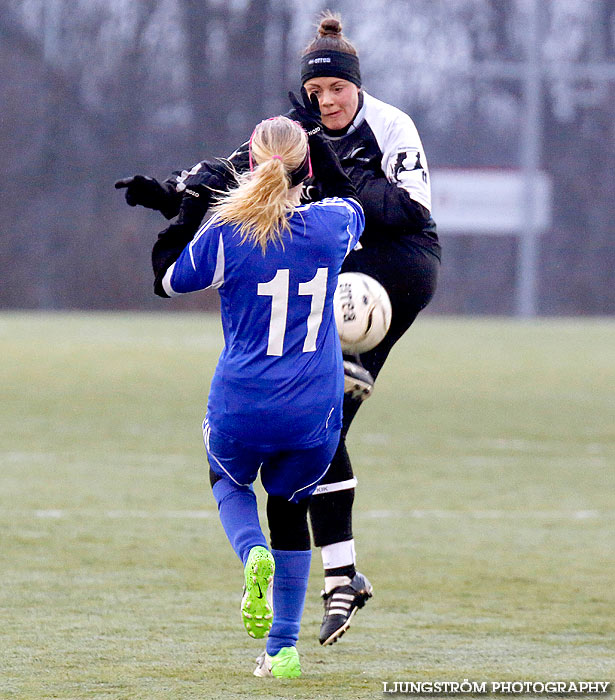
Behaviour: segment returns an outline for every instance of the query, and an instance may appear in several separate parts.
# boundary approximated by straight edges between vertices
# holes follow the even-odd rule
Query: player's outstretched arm
[[[166,218],[170,219],[176,216],[179,210],[182,195],[168,182],[161,183],[152,177],[139,175],[117,180],[115,184],[115,189],[125,189],[125,198],[128,205],[133,207],[138,205],[155,210],[160,211]]]
[[[178,216],[183,196],[187,186],[187,180],[197,173],[209,172],[224,179],[225,184],[223,190],[229,190],[236,182],[236,173],[248,169],[248,150],[247,143],[239,147],[227,159],[203,160],[189,170],[175,171],[162,182],[148,176],[136,175],[115,181],[115,189],[125,189],[125,198],[128,205],[133,207],[137,205],[159,211],[169,220]]]

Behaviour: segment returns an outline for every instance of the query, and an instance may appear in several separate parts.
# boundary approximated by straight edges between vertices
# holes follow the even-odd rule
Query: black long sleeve
[[[335,152],[327,140],[320,133],[309,137],[309,145],[314,179],[318,184],[320,197],[336,197],[353,198],[360,202],[355,186],[344,171]]]
[[[385,177],[365,178],[359,186],[359,198],[364,208],[366,220],[366,228],[371,225],[390,235],[400,235],[422,232],[430,217],[430,212],[424,207],[410,198],[408,192],[394,183],[390,183]]]
[[[167,270],[179,257],[186,246],[190,243],[199,227],[209,205],[210,197],[200,192],[199,198],[194,197],[190,194],[184,195],[177,218],[173,223],[159,234],[152,251],[152,265],[155,277],[154,286],[154,292],[159,296],[169,298],[162,286],[162,281]]]
[[[182,195],[176,191],[175,187],[168,179],[160,183],[161,189],[158,205],[158,210],[162,213],[165,218],[169,220],[177,216],[181,205]]]
[[[208,173],[218,175],[223,178],[226,184],[223,189],[227,190],[236,184],[235,173],[243,172],[249,168],[249,162],[248,141],[239,146],[227,159],[204,160],[197,164],[199,168],[195,166],[189,170],[175,171],[160,184],[164,191],[160,195],[158,210],[169,220],[178,215],[182,201],[183,191],[182,185],[186,186],[195,170],[202,175]]]

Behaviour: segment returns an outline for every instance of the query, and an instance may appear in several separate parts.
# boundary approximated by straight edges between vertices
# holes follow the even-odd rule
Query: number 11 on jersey
[[[289,285],[290,273],[289,269],[278,269],[273,279],[268,282],[258,284],[257,295],[262,296],[272,296],[268,340],[267,355],[279,356],[283,354],[284,339],[286,331],[289,299]],[[314,277],[309,281],[300,283],[298,289],[298,296],[312,296],[310,313],[307,319],[307,326],[306,335],[303,347],[303,352],[312,352],[316,350],[316,341],[322,320],[327,288],[328,268],[318,268]]]

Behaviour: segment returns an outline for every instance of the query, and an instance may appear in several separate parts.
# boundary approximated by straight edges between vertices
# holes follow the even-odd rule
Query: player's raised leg
[[[310,502],[310,515],[315,544],[321,548],[325,579],[322,594],[324,601],[324,614],[318,639],[322,645],[332,644],[344,634],[356,613],[372,595],[373,589],[367,578],[356,570],[356,557],[352,527],[352,508],[356,483],[346,448],[344,436],[342,437],[328,472],[317,488]],[[345,397],[344,406],[355,400]]]

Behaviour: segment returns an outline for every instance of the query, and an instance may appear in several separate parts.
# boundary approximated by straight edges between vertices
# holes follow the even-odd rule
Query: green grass
[[[63,699],[330,698],[380,698],[384,681],[473,680],[615,680],[615,436],[615,322],[603,320],[539,321],[421,319],[394,351],[371,398],[354,423],[348,442],[359,481],[355,505],[355,528],[360,568],[375,585],[375,596],[339,644],[323,650],[316,641],[321,614],[319,553],[315,557],[299,646],[305,675],[297,682],[252,678],[252,661],[262,647],[244,633],[239,614],[242,570],[224,537],[209,488],[200,427],[209,381],[221,344],[218,318],[196,315],[0,315],[0,622],[0,697],[21,700]]]

